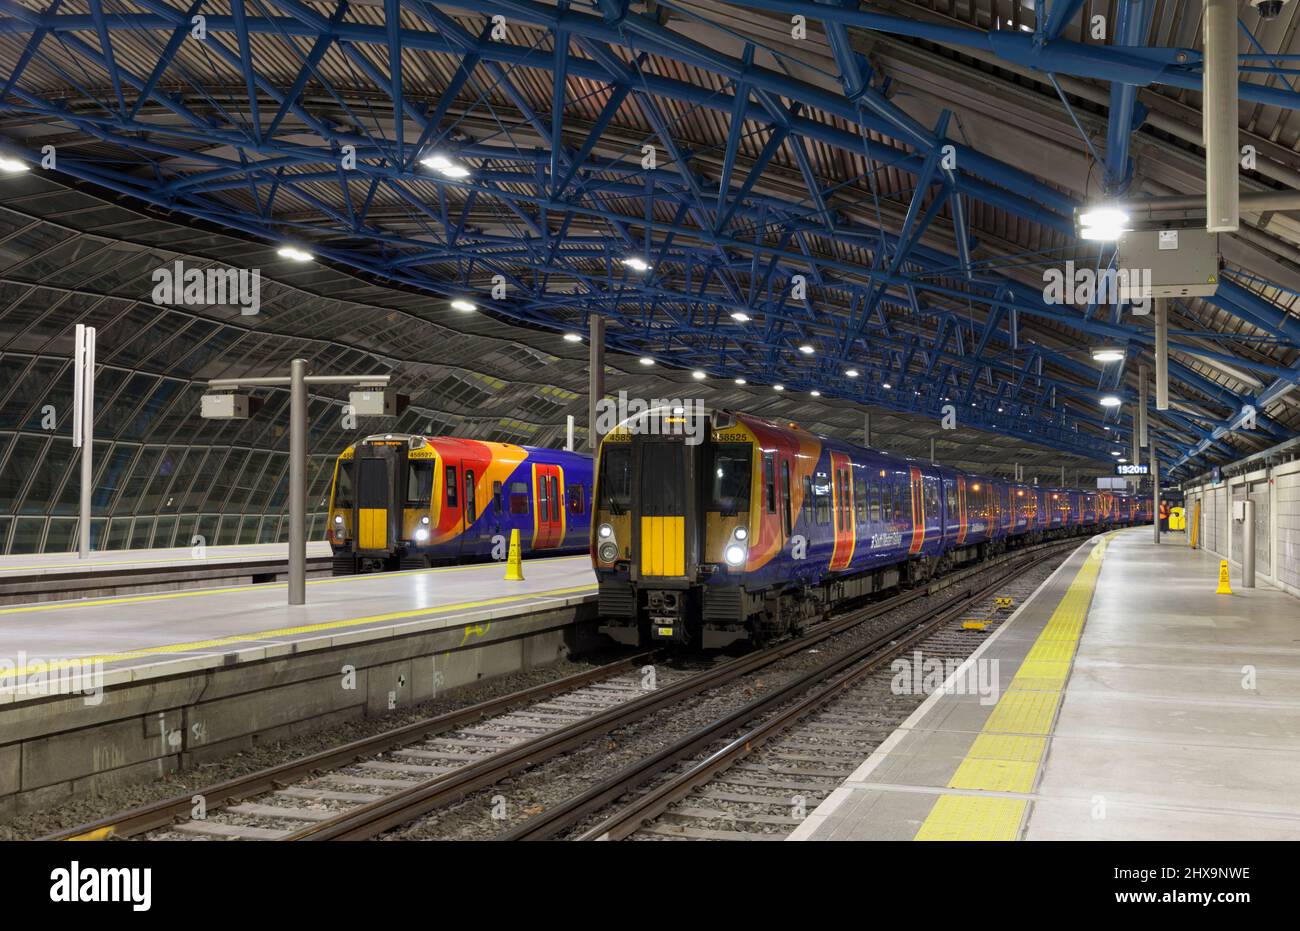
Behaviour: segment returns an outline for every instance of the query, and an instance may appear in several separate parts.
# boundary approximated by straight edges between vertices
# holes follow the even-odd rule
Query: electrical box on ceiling
[[[1200,229],[1163,229],[1159,230],[1135,230],[1124,233],[1118,241],[1118,270],[1128,273],[1117,276],[1120,299],[1131,301],[1154,297],[1184,297],[1213,295],[1217,290],[1220,270],[1219,235]]]

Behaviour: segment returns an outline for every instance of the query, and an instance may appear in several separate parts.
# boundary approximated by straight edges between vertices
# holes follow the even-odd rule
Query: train
[[[518,530],[523,557],[583,553],[589,549],[592,493],[592,457],[569,451],[457,438],[388,433],[368,436],[347,447],[336,459],[330,490],[326,536],[332,550],[334,575],[428,567],[453,563],[505,558],[511,531]]]
[[[683,412],[680,408],[647,411],[622,422],[604,438],[597,453],[591,557],[597,578],[601,631],[620,643],[639,645],[654,642],[718,650],[745,640],[757,645],[803,629],[837,604],[896,587],[922,583],[957,566],[994,556],[1010,547],[1151,521],[1149,501],[1124,493],[1044,486],[982,475],[867,448],[812,433],[791,422],[776,423],[741,412],[722,410]],[[706,419],[689,430],[663,428],[688,416]]]

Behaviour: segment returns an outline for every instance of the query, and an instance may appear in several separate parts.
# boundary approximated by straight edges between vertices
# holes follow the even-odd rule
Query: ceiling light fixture
[[[465,299],[455,299],[450,302],[450,306],[454,309],[463,312],[472,312],[477,310],[477,305],[470,301]]]
[[[622,264],[627,267],[637,272],[643,273],[648,271],[651,266],[645,259],[637,256],[631,256],[622,259]]]
[[[1122,403],[1119,397],[1112,395],[1107,395],[1100,398],[1099,403],[1105,407],[1117,407]]]
[[[314,257],[312,253],[292,246],[283,246],[277,250],[277,254],[281,257],[287,259],[300,262],[310,261]]]

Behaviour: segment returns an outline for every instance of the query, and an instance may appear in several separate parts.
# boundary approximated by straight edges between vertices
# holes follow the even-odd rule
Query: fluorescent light
[[[858,370],[851,368],[846,370],[844,374],[849,378],[856,378],[860,376]]]
[[[882,389],[888,390],[892,388],[892,384],[888,382],[882,382]]]
[[[1119,463],[1127,463],[1128,459],[1124,457],[1121,457],[1117,459],[1118,464]]]
[[[1125,353],[1123,349],[1107,346],[1103,346],[1092,349],[1092,358],[1096,361],[1107,363],[1121,361],[1125,358]]]
[[[747,313],[737,311],[739,312],[734,312],[730,315],[733,320],[742,323],[748,322],[752,319]]]
[[[472,312],[477,310],[477,305],[470,301],[463,299],[455,299],[450,302],[450,305],[453,309],[464,312]]]
[[[707,373],[702,370],[696,370],[692,372],[692,377],[697,380],[703,380],[707,378]]]
[[[291,246],[283,246],[277,250],[277,254],[283,258],[301,262],[309,261],[313,259],[313,254],[307,251]]]
[[[1078,215],[1078,226],[1080,230],[1080,237],[1087,240],[1112,241],[1118,239],[1123,232],[1127,230],[1130,220],[1129,215],[1124,211],[1115,208],[1097,207]]]
[[[1116,457],[1120,456],[1120,452],[1116,450],[1112,450],[1111,455]]]
[[[639,359],[640,364],[644,366],[651,366],[655,364],[655,360],[651,357],[647,356],[644,356]]]
[[[785,390],[784,385],[780,384],[773,384],[773,391],[781,392]]]
[[[579,342],[583,339],[579,333],[569,332],[563,335],[564,341],[575,342]]]
[[[820,397],[822,393],[818,390],[814,389],[814,390],[810,391],[810,395],[813,397]]]
[[[454,179],[462,179],[470,175],[470,171],[465,167],[454,162],[444,155],[435,154],[420,160],[421,164],[430,169],[436,171],[446,177]]]
[[[645,260],[639,257],[633,256],[622,259],[622,264],[638,272],[647,272],[650,268],[650,264]]]
[[[734,379],[734,383],[738,385],[743,385],[747,384],[747,380],[743,377],[739,377]]]
[[[808,344],[802,344],[798,347],[798,351],[806,355],[812,355],[815,351],[814,347]]]
[[[1105,407],[1116,407],[1121,404],[1121,400],[1119,397],[1112,395],[1102,396],[1098,403]]]
[[[0,171],[14,174],[29,171],[29,167],[26,163],[13,159],[5,157],[0,157]]]

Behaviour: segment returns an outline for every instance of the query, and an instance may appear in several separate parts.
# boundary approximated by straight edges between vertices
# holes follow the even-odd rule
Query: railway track
[[[659,839],[778,840],[787,835],[891,733],[915,705],[915,700],[899,701],[892,692],[890,662],[901,655],[918,649],[925,658],[960,663],[1004,620],[994,602],[1019,576],[1052,559],[1073,542],[1010,566],[978,590],[957,596],[922,621],[907,621],[690,734],[661,751],[631,765],[580,794],[499,835],[500,840],[544,840],[566,835],[578,840]],[[985,621],[985,629],[977,634],[962,628],[962,621],[974,617]],[[604,815],[592,826],[591,817]]]
[[[954,573],[935,583],[861,607],[819,624],[801,637],[716,664],[696,673],[656,663],[653,686],[648,688],[642,669],[655,655],[646,652],[595,669],[390,731],[301,759],[62,832],[46,839],[146,838],[157,839],[356,840],[376,836],[572,750],[610,731],[766,667],[945,587],[961,591],[952,602],[964,604],[977,593],[962,586],[973,576],[989,571],[987,564]],[[1075,544],[1045,544],[1000,557],[1000,565],[1014,567]],[[201,797],[206,810],[196,812],[195,797]],[[659,766],[639,781],[665,769]]]

